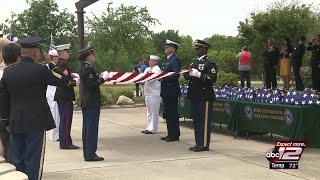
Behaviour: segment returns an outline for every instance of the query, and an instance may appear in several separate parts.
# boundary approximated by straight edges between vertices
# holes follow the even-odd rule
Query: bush
[[[134,97],[133,100],[135,103],[144,104],[145,104],[145,97],[141,96],[139,97]]]
[[[222,87],[226,85],[231,86],[238,86],[238,78],[236,74],[232,73],[226,73],[222,71],[221,71],[218,77],[218,78],[217,82],[220,87]]]
[[[127,88],[125,89],[121,89],[117,90],[119,89],[115,89],[109,92],[113,94],[112,95],[113,99],[117,100],[121,95],[123,95],[131,99],[133,99],[134,95],[133,89],[129,89]]]
[[[307,88],[312,88],[312,80],[311,67],[301,67],[300,72],[301,78],[306,89]]]
[[[180,85],[188,84],[188,80],[185,79],[183,75],[180,75],[179,82]]]
[[[113,104],[113,101],[112,94],[105,91],[101,91],[101,104],[104,105],[109,105]]]

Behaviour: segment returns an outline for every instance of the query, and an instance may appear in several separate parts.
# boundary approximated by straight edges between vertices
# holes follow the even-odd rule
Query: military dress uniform
[[[59,132],[59,139],[60,149],[77,149],[80,147],[73,145],[73,144],[71,136],[71,130],[73,115],[73,101],[75,101],[75,97],[74,86],[76,86],[76,83],[71,76],[70,68],[69,68],[67,60],[60,58],[57,64],[57,65],[61,71],[62,72],[66,75],[67,80],[71,81],[73,83],[69,86],[65,87],[57,87],[54,98],[58,105],[60,117]],[[69,51],[70,45],[71,44],[65,44],[63,45],[56,46],[56,47],[58,51]]]
[[[320,62],[320,44],[315,44],[311,46],[308,46],[307,49],[308,51],[312,51],[311,63],[312,73],[312,79],[313,89],[319,91],[320,91],[320,66],[319,68]]]
[[[82,131],[83,149],[84,157],[85,161],[100,161],[105,159],[96,155],[98,138],[99,120],[100,116],[101,102],[101,94],[99,86],[105,82],[104,78],[98,76],[94,69],[93,69],[92,65],[85,61],[85,56],[90,55],[90,53],[93,53],[93,46],[89,46],[79,51],[80,56],[84,56],[84,58],[78,60],[82,61],[80,67],[79,71],[80,81],[80,87],[82,87],[80,98],[80,105],[82,109],[83,119],[83,127]]]
[[[55,124],[46,99],[46,93],[47,85],[65,86],[71,83],[67,81],[59,70],[53,63],[49,64],[49,69],[44,65],[38,63],[33,59],[24,55],[19,62],[7,67],[4,71],[2,80],[3,86],[8,93],[10,102],[0,102],[3,104],[10,104],[10,108],[8,112],[3,112],[1,107],[1,118],[8,118],[9,128],[11,133],[12,151],[12,163],[18,171],[21,171],[27,174],[30,180],[36,180],[41,179],[44,159],[45,145],[46,140],[45,136],[45,132],[55,127]],[[36,36],[20,39],[17,43],[21,45],[22,49],[27,48],[40,48],[41,37]]]
[[[273,90],[277,85],[276,72],[276,68],[278,65],[278,64],[280,57],[280,53],[279,48],[274,47],[276,46],[272,46],[267,49],[266,49],[263,54],[265,59],[264,60],[265,81],[265,85],[267,89],[270,89],[272,87]],[[273,50],[271,51],[269,53],[269,50]]]
[[[164,108],[165,117],[167,126],[167,129],[168,135],[160,139],[165,140],[168,142],[175,141],[179,140],[180,132],[179,122],[178,107],[178,98],[181,94],[180,88],[179,81],[178,82],[180,76],[179,74],[171,76],[167,77],[166,77],[161,80],[161,91],[160,96],[162,97]],[[179,58],[174,54],[172,54],[164,59],[163,68],[161,69],[165,72],[180,72],[181,70],[181,62]],[[178,44],[172,41],[168,40],[166,42],[166,46],[173,46],[178,47]]]
[[[300,75],[300,69],[302,65],[302,62],[305,51],[305,44],[301,42],[300,42],[298,46],[293,51],[292,57],[293,63],[293,71],[295,79],[296,84],[296,88],[298,91],[302,91],[304,90],[304,86]]]
[[[213,107],[213,101],[215,100],[215,96],[213,86],[217,79],[217,67],[215,61],[209,59],[207,55],[204,55],[195,59],[194,59],[190,65],[190,68],[194,71],[200,72],[198,77],[192,76],[188,73],[184,74],[185,79],[189,81],[188,87],[187,98],[191,100],[193,116],[194,132],[196,144],[195,146],[190,148],[191,151],[197,152],[209,150],[210,141],[211,133],[211,126]],[[210,45],[205,42],[200,40],[196,40],[195,45],[197,48],[202,47],[209,49]]]

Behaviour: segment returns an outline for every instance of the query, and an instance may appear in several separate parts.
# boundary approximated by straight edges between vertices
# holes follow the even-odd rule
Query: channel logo
[[[298,161],[299,161],[306,146],[306,142],[304,141],[278,141],[275,146],[276,147],[268,149],[266,153],[266,157],[270,164],[269,167],[271,169],[298,169]]]

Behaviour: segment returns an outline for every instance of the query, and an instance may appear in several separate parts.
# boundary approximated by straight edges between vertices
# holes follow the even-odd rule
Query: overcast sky
[[[239,22],[247,18],[252,10],[265,10],[268,4],[276,0],[113,0],[113,6],[116,7],[121,5],[119,4],[129,5],[146,6],[152,17],[156,18],[160,21],[161,25],[157,25],[150,28],[154,31],[157,32],[170,29],[179,30],[180,35],[191,35],[195,39],[201,39],[212,36],[213,34],[228,35],[234,36],[237,35],[237,27]],[[18,13],[20,13],[29,6],[22,0],[1,0],[0,23],[3,23],[6,19],[10,17],[11,11]],[[109,0],[99,0],[99,1],[85,9],[86,15],[90,17],[92,13],[98,15],[105,11]],[[70,13],[76,13],[75,3],[79,0],[56,0],[60,9],[67,8]],[[320,0],[300,0],[304,3],[315,3],[319,5]]]

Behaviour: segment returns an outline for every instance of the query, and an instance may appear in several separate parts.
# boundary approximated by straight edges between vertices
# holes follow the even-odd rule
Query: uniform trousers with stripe
[[[193,116],[194,132],[196,144],[198,146],[203,146],[208,147],[210,146],[211,130],[212,115],[213,109],[213,102],[211,101],[192,101]]]
[[[71,137],[71,129],[73,113],[73,101],[59,101],[58,104],[59,112],[60,116],[59,135],[60,148],[65,148],[73,144]]]
[[[17,171],[20,171],[24,173],[28,176],[29,180],[39,180],[42,178],[43,166],[45,151],[45,145],[46,141],[45,130],[41,131],[26,133],[12,133],[11,136],[12,150],[11,163],[15,166]]]
[[[83,120],[82,138],[83,142],[83,154],[85,159],[91,159],[95,157],[97,148],[98,138],[99,121],[100,115],[100,106],[95,106],[97,107],[86,107],[82,108]]]
[[[160,96],[152,95],[154,96],[150,95],[152,96],[145,96],[145,100],[147,108],[147,126],[146,130],[147,130],[153,133],[156,133],[158,128],[159,113],[160,107],[161,98]]]
[[[49,141],[55,141],[59,140],[59,132],[60,118],[58,105],[56,101],[54,101],[54,97],[47,97],[47,101],[51,111],[51,113],[53,117],[56,127],[56,128],[50,130],[49,133]]]

